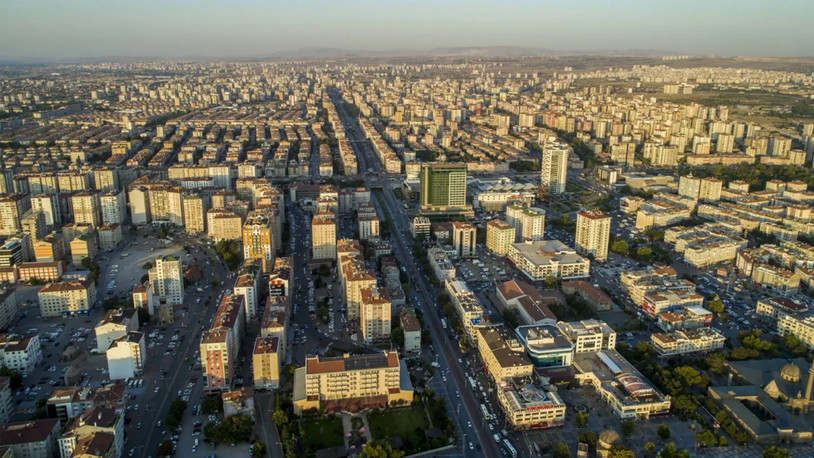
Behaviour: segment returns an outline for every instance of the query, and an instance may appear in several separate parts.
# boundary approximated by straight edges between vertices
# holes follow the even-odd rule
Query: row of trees
[[[169,430],[176,430],[181,423],[181,421],[184,413],[187,407],[187,403],[180,399],[175,399],[171,404],[166,419],[166,424]]]
[[[253,431],[253,422],[250,417],[243,415],[232,415],[219,422],[210,422],[204,428],[204,435],[216,444],[221,443],[231,443],[248,442],[252,439]]]
[[[222,240],[216,244],[215,249],[216,252],[226,265],[229,270],[234,271],[239,267],[242,261],[242,253],[240,247],[236,241],[232,240]]]

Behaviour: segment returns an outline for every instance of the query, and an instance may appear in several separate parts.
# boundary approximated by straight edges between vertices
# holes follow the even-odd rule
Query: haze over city
[[[93,1],[6,0],[0,4],[0,58],[21,60],[114,57],[151,57],[262,58],[307,48],[337,48],[353,52],[376,51],[402,55],[439,48],[510,46],[563,53],[638,52],[714,55],[814,56],[814,29],[808,20],[814,15],[814,2],[803,0],[768,2],[759,0],[662,2],[645,0],[561,2],[557,1],[419,1],[400,2],[367,0],[274,2],[262,1]]]

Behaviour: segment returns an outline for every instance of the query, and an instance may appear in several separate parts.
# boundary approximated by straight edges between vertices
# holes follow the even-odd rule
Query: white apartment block
[[[780,317],[777,323],[778,333],[783,336],[787,334],[791,334],[798,338],[809,350],[814,349],[814,317],[811,316],[803,318],[792,315],[785,314]]]
[[[701,328],[694,330],[677,330],[670,333],[653,333],[651,336],[651,344],[660,356],[669,356],[680,355],[699,352],[709,352],[719,350],[724,347],[725,337],[717,332],[709,328]]]
[[[110,380],[124,380],[136,377],[142,373],[146,356],[145,334],[137,331],[129,331],[128,333],[120,337],[114,341],[106,353]]]
[[[508,254],[511,244],[514,243],[515,237],[515,228],[505,222],[505,221],[496,219],[488,222],[486,226],[486,248],[496,254],[503,256]]]
[[[578,212],[577,218],[575,242],[576,251],[581,254],[587,256],[593,256],[594,260],[603,261],[607,259],[608,248],[610,236],[611,221],[611,217],[595,211]]]
[[[473,257],[477,256],[476,247],[476,228],[472,224],[460,222],[452,222],[453,246],[459,257]]]
[[[583,278],[589,276],[590,261],[578,255],[576,251],[556,240],[516,243],[511,244],[508,259],[532,281],[543,281],[550,276],[562,279]]]
[[[5,366],[12,370],[17,372],[26,377],[33,372],[36,366],[42,359],[42,354],[39,336],[34,334],[34,336],[22,338],[13,338],[5,337],[0,340],[0,366]]]
[[[515,228],[515,242],[536,241],[540,241],[544,240],[544,235],[546,212],[542,209],[534,207],[527,207],[516,205],[510,205],[506,207],[506,222]]]
[[[604,321],[596,320],[583,320],[576,322],[558,322],[556,326],[563,336],[573,343],[575,353],[594,352],[605,350],[611,350],[615,349],[616,341],[616,332],[608,325]]]
[[[558,142],[544,144],[543,148],[541,162],[541,185],[547,188],[549,194],[560,194],[564,193],[566,188],[567,168],[569,153],[569,148],[566,144]]]
[[[85,280],[83,281],[72,281],[52,283],[43,287],[38,293],[38,297],[42,318],[51,317],[81,315],[87,315],[96,302],[96,288],[92,280]]]
[[[154,267],[149,272],[150,283],[156,286],[153,289],[156,295],[162,298],[166,299],[167,303],[175,305],[183,303],[183,293],[184,289],[183,284],[182,262],[179,258],[170,255],[156,259]]]
[[[101,195],[100,200],[101,214],[102,224],[123,224],[126,217],[126,204],[124,192],[120,191],[110,191]]]

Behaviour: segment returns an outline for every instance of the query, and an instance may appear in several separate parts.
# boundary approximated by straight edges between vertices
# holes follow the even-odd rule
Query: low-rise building
[[[254,393],[254,389],[250,387],[244,387],[222,393],[221,396],[223,402],[224,416],[228,417],[236,415],[242,415],[250,418],[254,420],[255,416]]]
[[[42,354],[39,337],[36,335],[29,337],[22,337],[18,335],[0,335],[0,366],[5,366],[9,369],[17,372],[26,377],[33,372],[35,368],[42,360]]]
[[[59,421],[55,418],[42,419],[0,424],[0,448],[9,446],[13,457],[48,458],[55,458],[58,454],[57,440],[59,436]]]
[[[420,353],[421,347],[421,328],[420,323],[412,307],[405,307],[400,314],[400,326],[404,334],[404,345],[402,350],[405,355],[414,355]]]
[[[42,317],[72,316],[79,315],[89,315],[96,302],[96,288],[93,280],[78,280],[64,282],[54,283],[44,286],[38,293],[39,304]]]
[[[615,349],[616,341],[616,332],[603,321],[595,320],[592,319],[573,322],[558,322],[556,327],[564,337],[574,344],[574,350],[576,354],[590,352],[597,352],[603,350],[610,350]]]
[[[694,330],[678,330],[667,333],[653,333],[651,336],[651,343],[656,351],[661,356],[672,356],[692,353],[716,351],[722,349],[725,341],[725,337],[719,333],[709,328],[701,328]]]
[[[577,254],[575,250],[571,249],[561,242],[556,240],[516,243],[512,244],[509,253],[509,260],[519,269],[523,272],[526,277],[532,281],[543,281],[548,277],[567,279],[589,277],[590,261]]]
[[[613,303],[609,295],[602,290],[592,285],[590,282],[582,280],[567,281],[562,283],[561,287],[564,294],[575,294],[590,305],[596,312],[610,310]]]
[[[137,331],[139,327],[138,317],[136,309],[118,309],[108,311],[100,322],[94,329],[97,341],[97,348],[100,353],[104,353],[115,340],[125,335],[131,331]]]
[[[568,366],[572,363],[575,350],[575,344],[562,334],[556,326],[544,325],[519,326],[515,332],[523,345],[529,358],[535,367],[557,367]]]
[[[501,284],[496,287],[496,296],[503,307],[515,311],[518,317],[524,324],[531,325],[537,325],[544,324],[552,326],[556,324],[557,318],[550,309],[547,304],[552,303],[560,303],[559,298],[544,295],[532,285],[518,280],[511,280]]]

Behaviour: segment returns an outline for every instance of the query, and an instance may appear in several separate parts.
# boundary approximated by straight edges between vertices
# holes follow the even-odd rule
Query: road
[[[440,352],[442,370],[448,370],[462,402],[464,418],[460,418],[461,412],[456,412],[453,416],[464,436],[461,444],[466,456],[479,456],[496,457],[500,456],[491,433],[482,421],[471,421],[481,417],[479,406],[471,390],[467,388],[465,374],[460,362],[456,363],[459,353],[457,346],[453,347],[442,329],[434,302],[435,298],[430,296],[430,292],[434,292],[408,247],[406,236],[410,224],[401,206],[397,204],[391,186],[398,184],[390,178],[383,180],[368,179],[368,185],[382,183],[383,191],[377,195],[384,197],[381,202],[377,199],[372,199],[382,217],[389,213],[395,228],[392,234],[394,252],[401,265],[406,266],[411,285],[418,295],[420,308],[424,311],[430,325],[431,334]],[[345,112],[343,104],[338,104],[340,116],[345,125],[348,138],[356,141],[352,143],[360,163],[366,163],[378,172],[382,174],[382,167],[367,143],[359,142],[361,129],[355,120],[351,121]],[[480,444],[480,450],[467,450],[469,441]],[[387,210],[379,207],[382,202]]]

